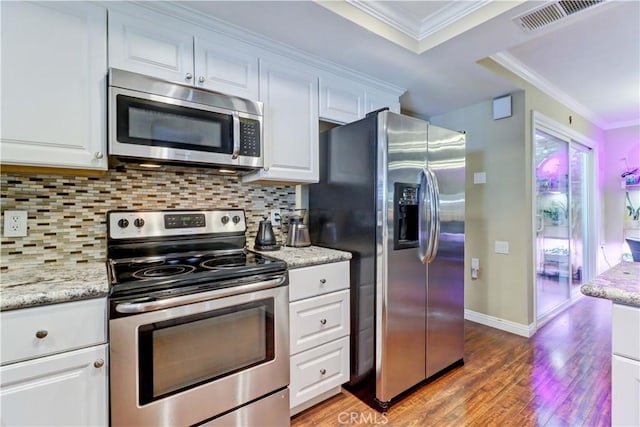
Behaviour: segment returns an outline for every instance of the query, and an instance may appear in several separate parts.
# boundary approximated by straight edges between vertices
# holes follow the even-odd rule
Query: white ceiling
[[[240,27],[257,34],[407,89],[401,100],[403,108],[426,117],[443,113],[505,94],[519,88],[476,63],[489,56],[604,129],[640,124],[640,1],[609,0],[534,31],[526,32],[515,23],[513,18],[550,2],[473,0],[461,1],[365,1],[361,0],[297,1],[265,1],[183,1],[180,5]]]

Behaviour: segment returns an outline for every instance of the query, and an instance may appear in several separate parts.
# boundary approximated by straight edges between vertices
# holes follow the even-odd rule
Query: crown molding
[[[373,2],[362,0],[346,0],[346,2],[359,9],[387,25],[413,38],[418,42],[459,21],[492,1],[493,0],[485,0],[469,2],[450,2],[436,12],[422,18],[418,17],[412,17],[404,13],[399,12],[397,8],[388,6],[385,2]]]
[[[602,129],[608,129],[612,126],[592,111],[580,103],[518,60],[512,55],[506,52],[500,52],[489,57],[497,63],[534,86],[552,98],[576,112]]]

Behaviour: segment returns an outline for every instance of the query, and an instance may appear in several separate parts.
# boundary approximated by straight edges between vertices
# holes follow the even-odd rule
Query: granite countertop
[[[601,298],[608,299],[616,303],[638,307],[640,307],[640,262],[623,262],[613,267],[596,277],[593,282],[581,286],[581,292],[586,295]]]
[[[70,266],[38,265],[13,271],[3,272],[0,281],[0,310],[10,310],[56,303],[68,302],[83,299],[107,297],[109,289],[106,266],[104,262],[93,262],[89,263],[81,263]]]
[[[259,251],[248,248],[253,251],[274,258],[285,261],[289,268],[298,268],[313,265],[350,260],[352,256],[351,253],[338,250],[314,246],[297,248],[284,246],[276,251]]]

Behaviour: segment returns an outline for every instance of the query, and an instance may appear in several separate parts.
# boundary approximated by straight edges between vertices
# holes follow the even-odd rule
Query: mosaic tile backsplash
[[[1,210],[28,210],[28,237],[5,237],[2,230],[0,257],[0,271],[46,264],[66,265],[106,259],[106,211],[118,209],[196,209],[241,208],[245,210],[248,225],[247,238],[248,246],[252,247],[259,222],[268,211],[274,208],[280,209],[284,217],[295,209],[295,186],[249,184],[241,183],[241,178],[215,175],[205,169],[170,167],[162,171],[120,170],[109,170],[105,176],[91,177],[60,175],[1,173],[0,178]],[[279,240],[284,239],[282,228],[275,230]]]

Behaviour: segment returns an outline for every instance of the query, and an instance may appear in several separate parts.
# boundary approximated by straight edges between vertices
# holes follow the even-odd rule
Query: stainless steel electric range
[[[244,210],[172,211],[111,211],[107,213],[108,236],[107,241],[110,288],[110,311],[109,315],[111,420],[112,426],[157,425],[267,425],[280,426],[289,424],[289,394],[288,277],[285,262],[246,251],[246,223]]]

